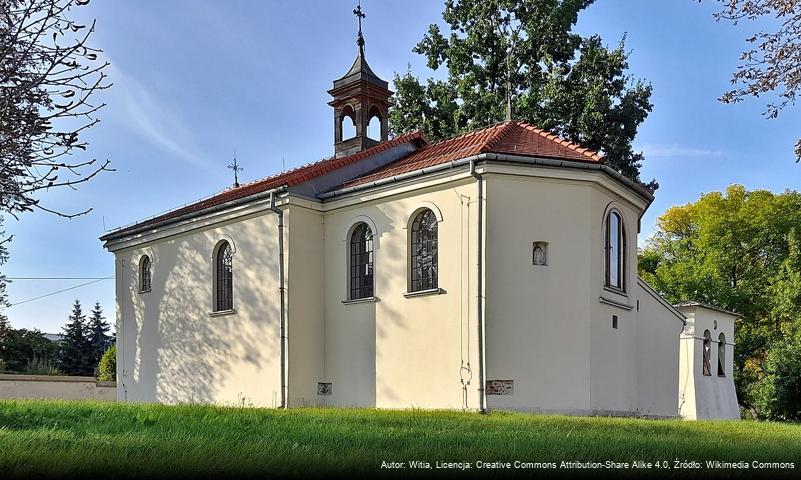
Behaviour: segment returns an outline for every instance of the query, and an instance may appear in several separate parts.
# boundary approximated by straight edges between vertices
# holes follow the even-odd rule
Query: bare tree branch
[[[72,10],[88,4],[88,0],[0,0],[0,163],[0,210],[12,215],[36,209],[68,218],[86,214],[90,209],[76,213],[65,213],[41,206],[37,194],[52,188],[66,187],[74,189],[102,172],[112,171],[107,160],[98,166],[95,160],[70,162],[64,160],[86,150],[89,145],[79,136],[100,121],[95,115],[106,103],[91,101],[97,93],[112,86],[104,71],[110,63],[97,59],[102,51],[87,44],[96,28],[94,20],[90,25],[81,25],[70,19]]]

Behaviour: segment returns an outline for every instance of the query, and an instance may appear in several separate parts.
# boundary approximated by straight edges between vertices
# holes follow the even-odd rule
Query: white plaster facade
[[[676,306],[687,318],[686,325],[681,335],[679,395],[679,412],[682,418],[691,419],[739,419],[740,415],[733,378],[734,324],[738,314],[697,302],[684,302]],[[708,354],[705,361],[704,350],[708,345]],[[708,369],[703,366],[706,360]]]
[[[507,409],[578,414],[677,417],[679,392],[679,338],[685,318],[636,276],[638,221],[653,199],[651,192],[605,165],[601,156],[527,124],[509,121],[432,145],[417,131],[378,143],[357,126],[356,138],[341,140],[341,124],[335,128],[335,157],[225,192],[192,205],[104,235],[105,246],[115,254],[119,400],[172,403],[199,402],[285,407],[318,405],[392,408]],[[391,93],[367,65],[363,50],[346,76],[334,82],[335,120],[358,119],[358,125],[381,112]],[[425,288],[412,288],[412,225],[418,213],[428,211],[436,221],[436,253],[424,261],[436,260],[437,281]],[[350,234],[364,224],[372,235],[370,294],[351,299]],[[219,269],[231,272],[230,296],[219,300]],[[621,225],[613,247],[606,223],[614,215]],[[218,253],[225,244],[230,247],[232,267],[220,266]],[[140,262],[145,255],[150,260],[149,281],[143,281]],[[614,282],[610,282],[609,254],[616,251]]]
[[[286,360],[288,406],[325,405],[480,409],[477,309],[477,183],[465,167],[319,200],[282,192],[276,205],[284,212],[287,347]],[[571,170],[486,161],[476,169],[484,177],[484,348],[487,380],[513,380],[512,395],[486,395],[486,407],[565,413],[676,416],[679,378],[678,338],[683,326],[683,317],[636,277],[637,223],[649,200],[600,171]],[[106,240],[116,257],[119,400],[156,402],[206,402],[279,406],[281,397],[277,217],[264,197],[245,204]],[[420,296],[408,296],[408,223],[419,208],[432,208],[439,219],[439,293]],[[360,221],[366,222],[374,232],[375,298],[357,302],[347,302],[347,232]],[[626,294],[604,288],[604,218],[611,206],[621,213],[628,241],[625,264]],[[212,313],[214,248],[223,238],[234,246],[234,311],[221,314]],[[152,287],[147,293],[138,291],[138,263],[144,253],[152,260]],[[531,265],[531,248],[534,241],[548,242],[548,265]],[[317,396],[318,381],[332,383],[331,396]]]

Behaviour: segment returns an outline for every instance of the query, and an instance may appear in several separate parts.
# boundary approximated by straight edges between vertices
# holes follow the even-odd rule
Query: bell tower
[[[388,139],[388,111],[392,92],[388,88],[388,82],[381,79],[371,70],[365,58],[365,44],[361,24],[365,16],[359,4],[353,12],[357,16],[359,29],[357,38],[358,54],[352,66],[346,74],[333,82],[333,88],[327,92],[334,98],[328,104],[334,108],[334,145],[336,157],[343,157],[366,149]],[[380,131],[379,138],[368,138],[368,126],[371,120],[377,117],[380,122]],[[352,122],[355,127],[355,135],[350,138],[343,138],[343,125],[345,121]]]

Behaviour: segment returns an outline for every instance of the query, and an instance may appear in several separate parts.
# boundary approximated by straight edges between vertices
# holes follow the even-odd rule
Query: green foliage
[[[117,353],[116,344],[114,344],[103,353],[98,366],[98,381],[116,381],[116,357]]]
[[[693,299],[711,303],[737,312],[745,316],[736,322],[735,379],[740,400],[747,407],[757,408],[757,415],[769,417],[769,412],[758,409],[767,404],[763,397],[757,404],[752,386],[766,375],[768,353],[774,343],[780,342],[783,334],[801,323],[801,193],[788,191],[778,194],[763,190],[747,191],[742,185],[730,185],[725,192],[706,193],[697,202],[671,208],[658,219],[656,233],[650,237],[640,253],[639,264],[640,275],[671,302]],[[790,350],[783,346],[770,355],[787,354]]]
[[[5,344],[5,362],[7,371],[23,373],[29,369],[29,365],[34,359],[38,359],[37,362],[46,362],[54,366],[58,356],[58,344],[49,340],[38,330],[16,329],[11,329],[7,337]]]
[[[45,358],[33,357],[28,363],[24,373],[32,375],[61,375],[62,373],[52,360]]]
[[[86,318],[82,311],[80,301],[76,299],[70,316],[67,323],[63,329],[64,333],[64,337],[61,343],[60,362],[62,370],[69,375],[93,375],[95,363],[93,361],[94,356],[91,344],[88,339],[87,332]]]
[[[107,350],[111,342],[111,338],[108,334],[110,327],[103,316],[102,307],[97,301],[91,312],[91,316],[87,325],[87,340],[91,348],[92,353],[91,360],[91,365],[97,365],[105,351]]]
[[[413,51],[427,57],[427,66],[435,71],[442,67],[448,70],[446,79],[430,78],[423,83],[409,71],[402,75],[396,74],[394,104],[390,114],[390,127],[395,134],[421,127],[434,141],[503,120],[507,115],[507,104],[511,105],[514,119],[530,122],[589,148],[603,152],[609,164],[630,178],[638,180],[643,155],[634,152],[631,145],[638,128],[651,110],[651,86],[629,76],[624,37],[615,49],[606,48],[598,35],[584,38],[572,31],[579,14],[594,0],[446,0],[443,17],[451,32],[444,32],[434,23]]]
[[[796,327],[794,331],[778,339],[767,349],[763,365],[764,374],[750,386],[750,393],[755,409],[763,417],[774,420],[780,420],[801,421],[801,329]]]
[[[174,406],[103,402],[0,401],[0,463],[4,477],[172,477],[223,477],[308,476],[348,474],[355,476],[379,472],[382,461],[417,459],[431,461],[472,461],[489,459],[503,461],[630,461],[634,458],[648,461],[682,459],[698,461],[728,459],[767,462],[797,462],[801,455],[801,426],[769,422],[731,421],[697,422],[620,418],[549,416],[495,411],[488,415],[466,412],[422,411],[384,411],[369,409],[259,409],[190,405]],[[439,475],[443,471],[403,471]],[[575,470],[563,473],[588,473]]]
[[[4,311],[9,305],[6,284],[7,280],[4,274],[0,273],[0,371],[4,370],[7,366],[7,349],[12,329],[8,318]],[[2,229],[3,218],[0,216],[0,266],[4,265],[8,259],[7,243],[11,240],[11,237],[3,239],[5,233]]]

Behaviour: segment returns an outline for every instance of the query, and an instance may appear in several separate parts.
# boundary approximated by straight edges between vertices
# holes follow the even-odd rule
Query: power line
[[[105,277],[6,277],[6,280],[100,280],[114,278],[113,276],[109,276]]]
[[[115,277],[104,277],[87,282],[64,289],[46,294],[31,298],[18,302],[8,305],[11,307],[22,304],[54,295],[85,286],[105,280],[110,279]]]

